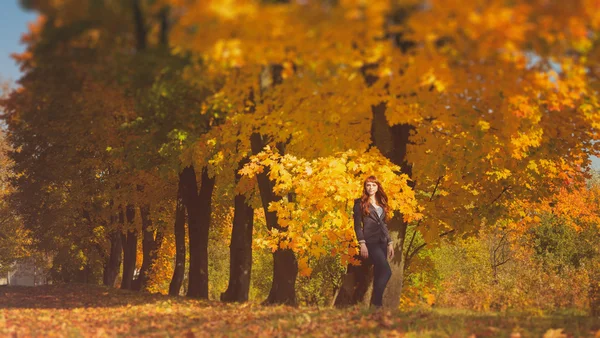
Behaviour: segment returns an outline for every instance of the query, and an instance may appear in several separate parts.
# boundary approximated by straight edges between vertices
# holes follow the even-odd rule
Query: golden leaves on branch
[[[422,217],[417,211],[417,204],[413,191],[408,185],[408,176],[400,173],[400,168],[394,165],[375,149],[363,154],[350,150],[326,157],[321,157],[310,161],[289,154],[282,156],[266,147],[264,151],[251,158],[251,162],[239,172],[246,176],[253,176],[268,167],[270,171],[270,179],[275,182],[274,192],[284,197],[281,201],[271,204],[268,209],[277,213],[279,224],[287,230],[283,233],[274,228],[269,238],[263,240],[262,244],[275,250],[279,248],[289,248],[295,251],[299,260],[301,275],[310,275],[310,261],[326,254],[337,256],[341,259],[342,264],[357,263],[353,257],[357,252],[353,227],[352,210],[354,200],[362,195],[362,183],[366,176],[373,174],[377,176],[388,192],[391,217],[397,212],[401,212],[407,222]]]

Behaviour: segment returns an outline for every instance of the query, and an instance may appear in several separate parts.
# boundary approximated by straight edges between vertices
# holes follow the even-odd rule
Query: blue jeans
[[[369,258],[374,265],[374,269],[373,290],[371,300],[371,305],[378,306],[382,306],[382,299],[385,288],[392,274],[390,266],[387,260],[387,243],[383,243],[366,243]]]

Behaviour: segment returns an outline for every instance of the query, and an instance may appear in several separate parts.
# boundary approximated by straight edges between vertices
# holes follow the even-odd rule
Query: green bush
[[[475,237],[445,241],[439,247],[423,251],[430,252],[435,273],[429,273],[429,285],[437,285],[436,301],[438,306],[465,308],[479,310],[542,312],[551,312],[567,309],[573,309],[579,311],[589,311],[591,306],[589,298],[593,299],[591,291],[594,269],[599,259],[598,250],[600,239],[597,226],[584,227],[579,232],[550,216],[546,215],[538,226],[531,229],[526,236],[519,237],[507,230],[490,228],[484,229]],[[409,279],[409,284],[414,284],[413,279]]]

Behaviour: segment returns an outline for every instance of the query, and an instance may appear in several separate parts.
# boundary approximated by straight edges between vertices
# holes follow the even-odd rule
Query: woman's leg
[[[369,253],[369,257],[374,265],[374,270],[373,291],[371,300],[371,304],[375,306],[382,306],[382,299],[385,288],[391,276],[391,269],[387,260],[387,243],[373,243],[371,244],[367,243],[367,248]]]

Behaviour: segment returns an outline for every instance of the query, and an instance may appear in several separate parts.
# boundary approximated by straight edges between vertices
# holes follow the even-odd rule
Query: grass
[[[123,337],[136,336],[165,337],[296,336],[313,336],[318,337],[341,336],[428,337],[553,337],[600,337],[600,319],[571,314],[546,316],[511,313],[482,313],[453,309],[438,309],[431,311],[402,312],[390,310],[374,311],[361,307],[342,309],[306,307],[264,306],[255,303],[233,304],[168,296],[143,294],[97,286],[76,284],[33,287],[0,287],[0,336],[17,337],[41,336],[46,337]]]

